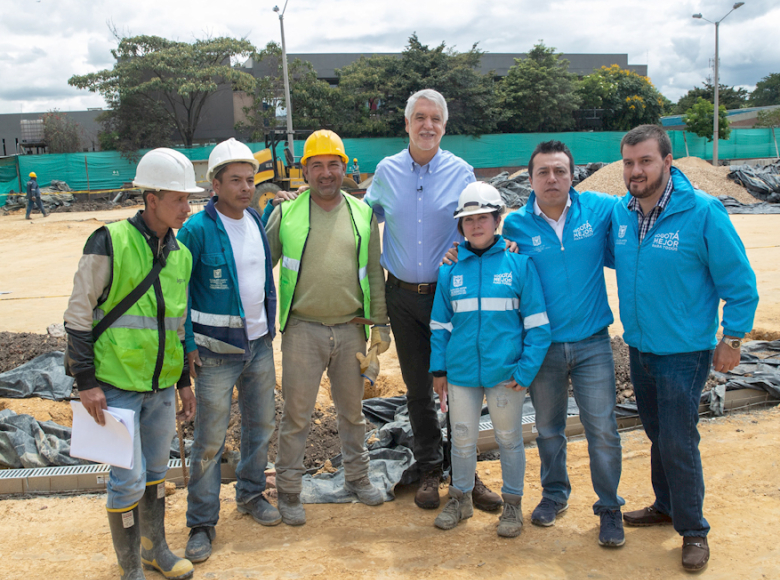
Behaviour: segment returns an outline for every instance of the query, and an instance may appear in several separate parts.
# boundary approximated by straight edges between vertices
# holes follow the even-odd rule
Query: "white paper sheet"
[[[128,469],[132,469],[134,457],[133,449],[134,445],[134,410],[109,407],[103,411],[106,426],[100,426],[89,414],[80,402],[71,401],[73,416],[70,455],[75,457]]]

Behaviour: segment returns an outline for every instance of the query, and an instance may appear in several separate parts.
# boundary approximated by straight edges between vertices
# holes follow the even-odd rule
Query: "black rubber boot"
[[[166,578],[172,580],[182,580],[192,577],[194,568],[192,563],[188,560],[177,556],[171,552],[166,542],[164,525],[165,513],[165,488],[164,481],[147,484],[145,492],[139,503],[139,508],[141,527],[141,561],[147,569],[154,569],[158,571]]]
[[[137,504],[123,511],[108,511],[108,518],[114,547],[116,554],[122,580],[145,580],[145,576],[142,568],[140,554],[140,529]]]

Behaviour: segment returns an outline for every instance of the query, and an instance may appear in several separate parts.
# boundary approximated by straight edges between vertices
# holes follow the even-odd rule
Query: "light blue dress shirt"
[[[473,168],[462,159],[447,151],[439,149],[431,161],[425,166],[418,165],[411,156],[408,148],[395,155],[383,159],[378,165],[372,182],[364,199],[372,208],[379,222],[385,222],[381,265],[400,280],[416,284],[437,282],[439,263],[453,242],[464,240],[457,230],[457,221],[454,217],[460,194],[467,185],[475,181]]]

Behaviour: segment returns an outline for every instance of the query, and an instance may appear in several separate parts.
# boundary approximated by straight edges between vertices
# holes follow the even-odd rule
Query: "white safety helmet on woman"
[[[488,183],[476,181],[467,185],[460,195],[457,209],[453,215],[457,219],[472,215],[497,212],[502,215],[505,210],[505,204],[498,190]]]
[[[229,139],[218,144],[211,152],[209,156],[207,179],[211,182],[222,167],[231,163],[246,163],[251,164],[256,174],[259,168],[259,162],[254,157],[249,147],[233,138]]]

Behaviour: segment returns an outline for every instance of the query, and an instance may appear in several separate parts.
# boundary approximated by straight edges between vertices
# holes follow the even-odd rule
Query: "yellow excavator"
[[[266,148],[254,154],[254,158],[259,162],[259,168],[254,178],[255,190],[252,201],[251,206],[262,213],[267,202],[274,198],[278,190],[294,191],[306,184],[300,162],[296,161],[287,141],[287,129],[270,129],[265,138]],[[342,185],[342,189],[348,192],[359,195],[365,191],[359,191],[358,184],[351,178],[345,176]],[[293,134],[303,140],[313,131],[295,130]],[[277,156],[276,151],[278,143],[284,143],[283,157]]]

